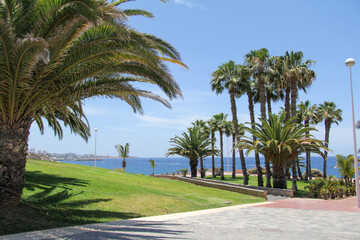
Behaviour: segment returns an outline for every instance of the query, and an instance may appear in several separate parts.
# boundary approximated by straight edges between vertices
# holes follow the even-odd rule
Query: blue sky
[[[209,84],[212,72],[225,61],[233,60],[238,63],[243,63],[245,54],[252,50],[267,47],[272,55],[282,55],[287,51],[303,51],[304,58],[316,61],[312,69],[317,73],[317,78],[306,94],[301,93],[299,101],[309,100],[313,105],[333,100],[343,111],[343,121],[337,126],[333,124],[330,135],[330,147],[334,152],[329,155],[344,154],[351,154],[353,150],[350,96],[349,69],[343,64],[349,56],[358,60],[353,69],[353,76],[355,96],[355,112],[356,120],[360,119],[360,95],[356,95],[360,90],[360,16],[357,12],[360,8],[360,1],[356,0],[339,1],[335,0],[226,0],[222,1],[208,0],[171,0],[166,5],[158,0],[138,0],[124,5],[128,8],[139,8],[151,11],[155,16],[154,20],[141,17],[130,18],[130,25],[143,32],[154,34],[171,43],[181,54],[183,60],[191,70],[185,70],[175,65],[169,65],[172,74],[181,87],[185,99],[172,100],[172,109],[168,109],[159,103],[148,100],[143,100],[144,115],[134,114],[129,106],[122,101],[100,98],[90,99],[85,102],[85,111],[91,126],[92,136],[87,143],[78,136],[71,134],[69,130],[65,130],[63,139],[59,141],[53,134],[52,129],[46,129],[45,134],[41,135],[36,125],[31,128],[29,147],[50,152],[64,153],[73,152],[82,154],[94,152],[94,128],[98,128],[97,141],[97,153],[104,155],[117,155],[114,145],[130,142],[130,155],[141,157],[163,157],[169,147],[169,140],[191,126],[190,122],[200,119],[208,120],[215,114],[222,112],[229,114],[228,120],[231,120],[230,102],[228,94],[218,95],[211,91]],[[248,106],[246,96],[237,100],[239,122],[249,122]],[[319,132],[314,134],[320,139],[324,139],[324,124],[317,125]],[[148,87],[147,89],[164,96],[158,88]],[[284,103],[274,104],[274,113]],[[260,106],[256,105],[257,114]]]

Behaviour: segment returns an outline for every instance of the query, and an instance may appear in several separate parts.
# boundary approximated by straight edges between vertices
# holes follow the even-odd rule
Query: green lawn
[[[306,182],[301,180],[297,182],[298,191],[297,191],[294,193],[295,197],[303,197],[310,193],[308,192],[310,191],[303,189],[309,184]],[[241,176],[237,176],[235,179],[228,175],[225,175],[225,180],[223,181],[230,182],[239,184],[243,184],[243,177]],[[253,186],[257,186],[258,181],[257,180],[257,176],[250,176],[249,178],[249,182],[248,184]],[[292,181],[288,179],[287,184],[287,188],[290,189],[291,189],[292,185]],[[216,178],[212,178],[212,176],[206,176],[206,178],[211,179],[222,181],[219,176]],[[266,178],[263,178],[264,183],[264,187],[266,183]]]
[[[137,174],[123,173],[112,170],[70,164],[33,160],[28,160],[26,168],[26,186],[22,198],[22,203],[18,208],[12,209],[2,207],[0,213],[0,235],[33,230],[80,224],[110,221],[140,217],[206,209],[247,203],[262,202],[264,199],[232,192],[198,186],[178,181],[157,178]]]

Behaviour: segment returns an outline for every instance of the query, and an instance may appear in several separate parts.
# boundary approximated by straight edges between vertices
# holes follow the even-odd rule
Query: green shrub
[[[318,169],[314,168],[313,169],[312,167],[311,172],[312,177],[323,177],[323,172]],[[306,175],[306,171],[304,171],[303,176],[304,179]]]
[[[256,167],[248,170],[248,174],[257,174],[258,172],[257,173],[257,168]],[[261,166],[262,173],[265,174],[266,174],[266,170],[262,167]]]
[[[206,175],[207,170],[208,172],[208,168],[203,168],[204,174],[205,177]],[[198,169],[199,174],[201,174],[201,168]]]
[[[188,169],[183,168],[185,169],[180,169],[180,173],[181,172],[183,177],[186,177],[188,170]]]
[[[309,189],[310,193],[309,195],[310,197],[327,199],[334,199],[337,197],[342,198],[345,194],[345,196],[349,196],[355,194],[355,186],[346,186],[344,181],[342,180],[338,180],[333,176],[329,175],[328,179],[318,179],[309,181],[309,185],[305,187],[305,189]]]
[[[319,198],[321,195],[320,190],[325,183],[325,180],[323,179],[317,179],[315,180],[311,180],[309,181],[309,185],[305,187],[305,189],[309,189],[310,193],[310,197]]]
[[[221,176],[221,168],[220,167],[216,167],[215,170],[215,176]]]

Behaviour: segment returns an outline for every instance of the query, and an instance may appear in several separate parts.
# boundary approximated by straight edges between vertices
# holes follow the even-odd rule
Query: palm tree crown
[[[279,116],[271,114],[270,119],[262,118],[261,120],[262,124],[256,124],[256,129],[247,128],[247,130],[256,136],[257,140],[254,141],[251,137],[246,137],[234,146],[240,149],[247,149],[247,155],[252,151],[259,152],[272,163],[274,171],[273,176],[273,183],[275,188],[285,188],[286,186],[284,168],[285,163],[293,161],[299,153],[307,150],[321,154],[320,149],[324,148],[322,142],[316,139],[310,134],[306,133],[317,129],[311,127],[307,127],[294,123],[294,117],[289,119],[288,121],[285,121],[285,115],[283,114]]]
[[[209,156],[213,153],[216,155],[218,152],[215,148],[214,151],[211,147],[211,141],[206,135],[201,132],[200,128],[196,127],[188,128],[188,132],[183,132],[181,136],[176,136],[170,139],[170,143],[172,147],[168,149],[168,154],[167,152],[166,156],[177,155],[185,157],[189,159],[189,163],[191,168],[191,177],[197,177],[197,171],[198,159]]]
[[[45,120],[55,133],[61,138],[63,134],[61,122],[75,133],[87,140],[90,134],[88,123],[82,109],[83,101],[88,98],[101,96],[120,99],[127,103],[136,111],[142,112],[140,96],[162,102],[165,106],[170,107],[168,101],[148,91],[136,87],[132,84],[138,82],[157,85],[170,99],[181,97],[180,88],[167,69],[164,62],[171,62],[182,65],[179,53],[170,44],[155,36],[139,32],[127,25],[128,15],[141,15],[152,17],[150,13],[140,10],[122,10],[121,5],[128,1],[79,0],[75,1],[67,0],[10,0],[1,2],[0,7],[0,49],[0,148],[3,152],[0,165],[6,165],[6,180],[0,182],[0,187],[7,194],[0,194],[0,202],[18,203],[25,183],[24,171],[30,125],[35,121],[43,133]]]
[[[122,162],[122,166],[125,171],[126,165],[126,158],[130,157],[129,156],[129,143],[126,143],[125,146],[123,146],[119,144],[114,146],[116,150],[117,150],[120,157],[122,157],[123,161]]]
[[[317,108],[316,117],[316,121],[318,122],[322,122],[320,121],[324,120],[325,128],[325,145],[327,148],[329,144],[329,140],[331,125],[334,123],[338,125],[339,122],[342,121],[342,116],[341,118],[342,111],[341,109],[337,109],[336,103],[332,102],[325,101],[324,104],[319,104],[319,107]],[[323,171],[324,175],[324,180],[327,176],[327,157],[328,153],[325,149],[324,154],[324,167]]]

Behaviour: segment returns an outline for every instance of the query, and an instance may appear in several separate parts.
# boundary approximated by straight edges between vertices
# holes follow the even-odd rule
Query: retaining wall
[[[267,199],[267,191],[263,190],[255,189],[241,186],[238,184],[232,185],[234,184],[226,184],[225,182],[221,182],[212,180],[213,181],[206,181],[210,179],[208,179],[204,181],[203,179],[186,177],[162,175],[157,175],[156,177],[164,178],[168,179],[172,179],[186,182],[202,186],[215,188],[234,192],[238,192],[244,194],[260,197]]]

